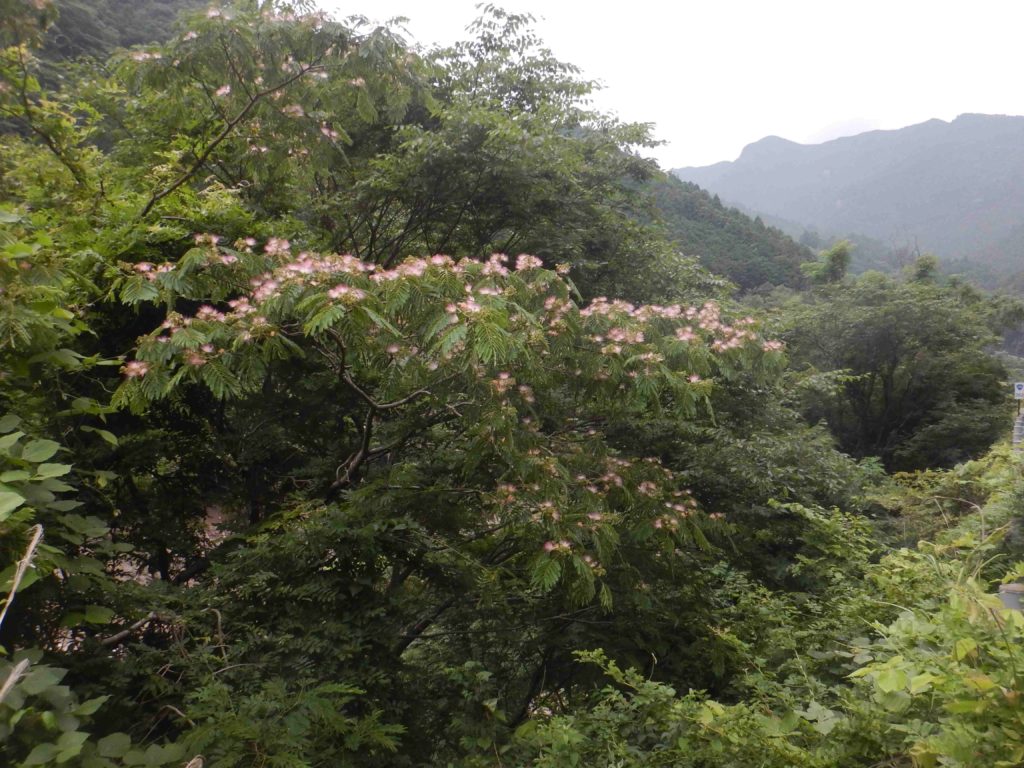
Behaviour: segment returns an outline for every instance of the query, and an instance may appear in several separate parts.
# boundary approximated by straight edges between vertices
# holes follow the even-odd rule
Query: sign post
[[[1024,382],[1014,382],[1014,397],[1017,402],[1017,414],[1020,415],[1021,407],[1021,401],[1024,400]]]

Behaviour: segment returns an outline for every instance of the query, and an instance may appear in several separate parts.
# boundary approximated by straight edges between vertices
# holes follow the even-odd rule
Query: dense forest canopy
[[[304,3],[138,4],[134,18],[121,5],[0,0],[0,562],[5,598],[0,621],[0,755],[9,765],[160,766],[695,765],[747,766],[1010,765],[1024,747],[1011,707],[1019,685],[1000,664],[1024,625],[983,594],[984,579],[1012,578],[1021,543],[1011,520],[1021,481],[1018,459],[993,444],[1010,425],[1004,368],[989,352],[997,335],[1020,326],[1021,306],[943,278],[925,257],[897,276],[849,276],[846,245],[815,254],[663,172],[640,152],[651,143],[650,126],[622,123],[589,107],[593,85],[543,46],[527,17],[487,6],[465,41],[443,50],[414,51],[395,29],[333,19]],[[99,29],[58,51],[55,35],[86,11]]]

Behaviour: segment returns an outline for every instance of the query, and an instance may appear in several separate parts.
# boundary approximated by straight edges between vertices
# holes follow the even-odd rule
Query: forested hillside
[[[945,279],[927,257],[895,275],[849,275],[850,252],[842,242],[815,256],[690,187],[670,181],[641,151],[652,142],[646,124],[624,124],[587,106],[593,85],[543,47],[526,17],[487,7],[461,44],[418,53],[392,29],[336,20],[307,6],[245,1],[186,13],[169,37],[67,66],[40,58],[55,9],[38,0],[0,0],[0,658],[0,764],[18,766],[245,768],[252,766],[744,766],[1016,765],[1024,754],[1012,650],[1024,623],[985,591],[1024,574],[1016,515],[1022,495],[1019,456],[998,445],[1012,419],[1005,369],[987,350],[1021,325],[1024,308]]]
[[[54,21],[46,28],[39,54],[41,58],[59,61],[71,60],[85,56],[104,60],[119,48],[165,40],[171,37],[179,14],[183,11],[205,8],[206,4],[203,0],[57,0],[52,7],[55,12]]]
[[[803,280],[799,265],[814,258],[813,252],[797,243],[778,229],[766,226],[758,219],[753,220],[738,210],[724,206],[717,197],[713,197],[693,184],[687,184],[671,177],[655,182],[655,197],[657,208],[664,218],[669,237],[684,253],[698,255],[702,264],[714,273],[727,276],[741,288],[747,290],[768,285],[786,285],[799,288]]]
[[[776,137],[767,137],[746,147],[736,162],[725,162],[702,168],[683,168],[673,171],[679,178],[696,183],[727,202],[761,214],[780,217],[828,235],[861,234],[898,247],[908,246],[1001,273],[1021,270],[1020,213],[1024,199],[1024,117],[965,114],[949,123],[937,119],[897,130],[869,132],[814,145],[801,145]]]

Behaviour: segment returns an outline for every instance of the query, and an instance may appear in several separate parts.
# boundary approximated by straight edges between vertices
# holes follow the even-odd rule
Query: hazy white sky
[[[1018,0],[858,0],[625,0],[613,3],[596,0],[507,0],[496,4],[509,10],[529,12],[537,18],[536,29],[557,57],[581,67],[585,76],[604,83],[595,105],[628,121],[654,122],[656,137],[668,143],[652,152],[666,168],[734,160],[744,145],[772,133],[805,144],[876,128],[895,128],[936,117],[948,120],[964,112],[1024,115],[1024,4]],[[474,0],[318,0],[338,17],[359,13],[377,20],[406,15],[413,40],[424,45],[452,42],[465,36],[464,29],[478,14]]]

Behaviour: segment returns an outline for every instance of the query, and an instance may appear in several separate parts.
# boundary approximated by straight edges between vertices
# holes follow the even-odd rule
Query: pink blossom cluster
[[[675,334],[677,339],[685,343],[692,342],[698,338],[693,329],[692,326],[684,326],[676,329]]]
[[[129,378],[136,378],[145,376],[149,370],[149,365],[145,362],[137,360],[133,360],[126,363],[121,369],[122,373]]]
[[[580,310],[581,317],[589,317],[593,315],[610,316],[621,315],[631,317],[636,310],[635,306],[628,302],[621,300],[610,301],[605,297],[597,297],[587,306]]]
[[[464,314],[474,314],[481,311],[482,307],[476,300],[475,298],[471,296],[464,301],[457,304],[457,308]]]
[[[168,262],[157,265],[147,262],[140,262],[132,266],[133,270],[138,273],[143,275],[149,282],[153,282],[157,280],[158,275],[168,273],[174,270],[174,265]]]
[[[494,253],[485,263],[481,271],[484,276],[497,276],[504,277],[509,274],[509,270],[505,265],[509,261],[508,257],[504,254]]]
[[[515,499],[517,491],[518,490],[516,485],[509,483],[499,483],[496,489],[496,494],[500,503],[509,504]]]
[[[538,269],[543,267],[543,262],[538,257],[526,254],[522,254],[517,257],[515,265],[516,271],[522,271],[532,269]]]
[[[504,395],[516,382],[514,378],[507,372],[499,372],[496,378],[491,383],[492,388],[500,395]]]
[[[346,298],[355,301],[363,300],[367,294],[362,290],[342,283],[335,286],[328,291],[328,297],[335,300],[339,299]]]
[[[256,308],[252,305],[247,297],[239,297],[239,298],[228,301],[228,305],[231,307],[233,316],[242,317],[256,312]]]
[[[651,365],[663,362],[665,358],[661,354],[654,352],[646,352],[638,356],[637,360],[648,365]]]
[[[575,304],[571,300],[549,295],[545,299],[543,306],[547,316],[547,322],[550,324],[556,324],[562,321],[562,320],[570,310],[575,308]]]
[[[599,479],[606,487],[623,487],[624,483],[623,478],[617,473],[613,471],[608,471]]]
[[[641,330],[631,330],[615,327],[607,331],[606,335],[608,340],[612,342],[624,344],[639,344],[645,342],[645,333]]]
[[[647,480],[640,482],[636,490],[641,494],[646,496],[653,497],[659,495],[659,489],[657,485],[651,481]]]
[[[482,312],[490,299],[504,295],[502,280],[510,274],[507,255],[497,254],[482,262],[465,259],[458,261],[440,254],[424,258],[410,258],[387,270],[350,255],[294,253],[287,239],[272,237],[263,246],[263,254],[278,263],[275,267],[251,279],[248,294],[230,299],[227,312],[205,304],[195,317],[206,322],[233,323],[245,318],[245,324],[237,329],[242,341],[250,340],[255,328],[269,325],[267,318],[258,314],[261,304],[280,294],[286,286],[319,288],[328,299],[349,304],[370,299],[371,284],[381,285],[402,280],[419,280],[436,271],[460,276],[464,299],[450,298],[443,307],[452,324]],[[621,355],[633,346],[630,370],[618,372],[611,360],[592,375],[602,381],[615,375],[627,377],[615,383],[622,391],[628,389],[628,380],[645,371],[652,376],[665,360],[664,354],[648,345],[652,330],[644,324],[651,320],[689,321],[688,325],[673,329],[676,339],[689,343],[711,334],[710,348],[722,352],[756,340],[767,351],[781,349],[781,342],[760,341],[751,327],[756,323],[750,316],[739,319],[731,325],[723,321],[721,307],[711,300],[701,306],[661,305],[636,306],[628,302],[599,297],[580,310],[565,295],[543,295],[542,327],[527,328],[526,343],[541,344],[540,355],[555,353],[546,347],[543,335],[557,336],[573,317],[589,318],[605,327],[595,328],[589,337],[606,356]],[[536,396],[531,386],[518,384],[506,371],[491,382],[493,390],[504,398],[514,388],[524,403],[532,403]],[[220,237],[205,233],[194,236],[197,244],[210,247],[210,263],[231,264],[237,257],[218,248]],[[462,353],[467,342],[459,340],[441,358],[424,361],[429,370],[436,370],[443,360]],[[524,253],[514,260],[517,272],[542,268],[539,258]],[[155,274],[175,268],[171,264],[157,266],[144,262],[134,266],[135,271],[153,280]],[[623,486],[621,474],[613,471],[594,482],[606,489]],[[251,253],[256,246],[255,238],[244,238],[235,247]],[[518,329],[525,323],[522,314],[511,317],[512,327]],[[702,376],[691,371],[687,381],[699,384]],[[198,356],[185,362],[199,364]],[[189,324],[183,319],[175,327]],[[398,355],[400,348],[388,353]]]
[[[275,295],[281,286],[281,282],[274,277],[271,273],[265,273],[263,276],[251,279],[250,284],[252,288],[252,298],[255,302],[260,303]]]
[[[217,310],[213,307],[209,305],[202,305],[197,311],[195,315],[196,319],[212,322],[223,322],[225,319],[225,314]]]
[[[652,523],[655,528],[659,529],[666,528],[670,530],[676,530],[682,521],[693,516],[698,511],[698,505],[690,489],[686,488],[671,493],[672,499],[663,503],[663,507],[666,511],[654,519]],[[672,474],[669,470],[662,468],[664,473],[671,479]],[[644,495],[653,496],[653,493],[645,493]]]
[[[572,550],[572,543],[564,539],[559,541],[546,541],[543,546],[544,552],[567,552]]]
[[[269,255],[288,255],[290,252],[291,243],[284,238],[270,237],[264,247],[264,251]]]
[[[759,342],[764,351],[780,351],[784,345],[777,341],[762,341],[753,329],[757,321],[751,316],[743,317],[730,324],[723,319],[720,306],[714,301],[709,301],[698,307],[648,305],[637,307],[625,301],[610,301],[603,297],[598,297],[589,305],[580,310],[580,316],[585,318],[599,316],[614,318],[628,318],[641,321],[648,321],[656,318],[673,320],[683,318],[690,320],[693,324],[677,327],[674,332],[675,338],[685,343],[701,341],[700,332],[712,334],[710,346],[715,352],[725,352]],[[644,341],[642,330],[631,337],[622,328],[613,328],[590,338],[597,343],[606,343],[601,350],[603,354],[622,354],[628,344],[638,344]]]
[[[710,346],[716,351],[721,352],[739,348],[748,342],[752,342],[757,340],[757,335],[750,330],[736,327],[723,325],[718,327],[722,337],[715,339]]]

